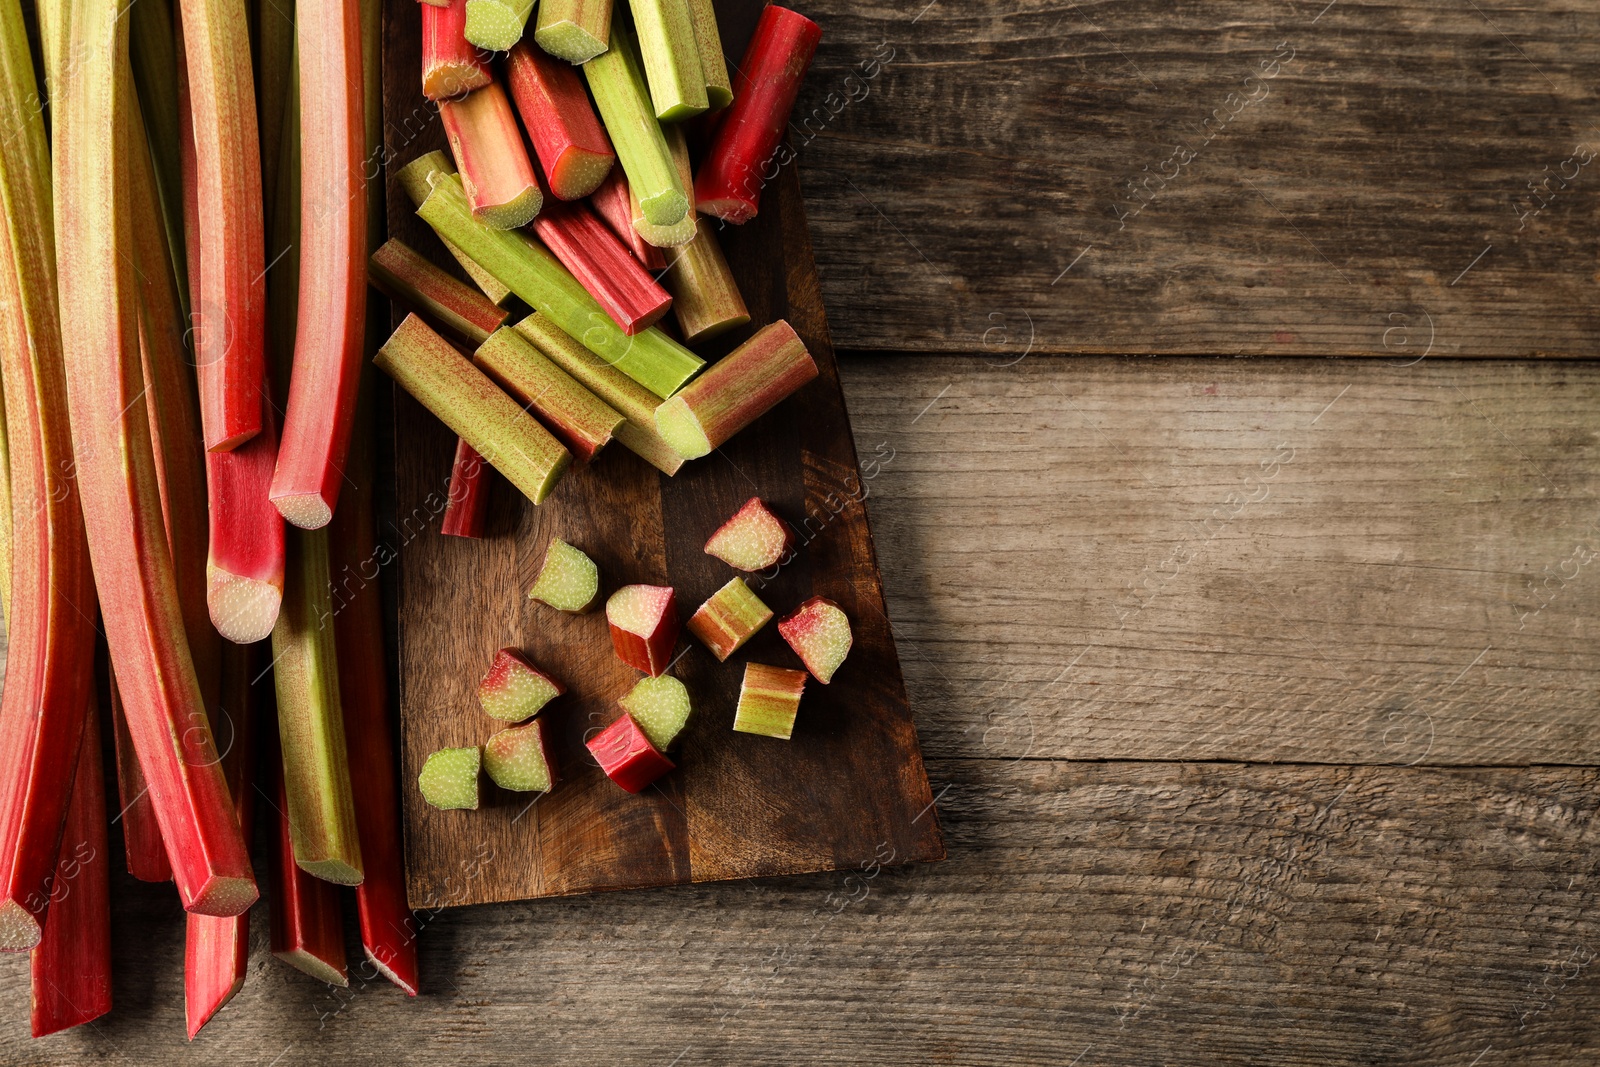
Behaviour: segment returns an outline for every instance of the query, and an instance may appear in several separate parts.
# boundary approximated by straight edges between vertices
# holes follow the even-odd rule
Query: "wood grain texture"
[[[889,848],[900,863],[941,858],[943,849],[885,609],[849,428],[820,296],[795,173],[790,168],[768,189],[759,218],[720,237],[753,319],[751,325],[704,348],[715,359],[765,323],[787,317],[819,365],[821,377],[706,459],[667,479],[617,445],[588,468],[570,473],[540,508],[500,491],[487,540],[467,541],[439,533],[454,438],[407,395],[395,398],[400,696],[409,896],[414,907],[435,907],[611,889],[851,868]],[[685,618],[734,573],[702,551],[706,538],[747,499],[759,494],[799,530],[804,543],[796,562],[753,584],[775,612],[787,611],[815,593],[838,600],[855,625],[852,654],[830,686],[810,686],[794,738],[785,743],[730,731],[744,661],[800,665],[770,625],[726,665],[686,635],[675,672],[688,686],[697,709],[673,757],[680,768],[640,796],[628,795],[604,777],[583,742],[622,713],[616,704],[639,676],[615,658],[602,611],[574,619],[524,598],[552,537],[589,551],[601,568],[604,594],[630,582],[672,585]],[[484,810],[440,812],[428,806],[412,784],[428,755],[439,748],[484,742],[502,725],[482,714],[474,691],[495,649],[515,645],[567,684],[569,692],[544,713],[562,782],[546,797],[503,793],[488,785]],[[392,169],[443,143],[442,129],[418,93],[418,13],[414,0],[388,0],[385,107]],[[438,248],[396,184],[389,192],[389,232],[423,248]]]
[[[845,365],[860,454],[884,460],[868,484],[897,634],[924,741],[942,751],[977,740],[991,756],[1473,764],[1594,763],[1600,678],[1600,459],[1594,413],[1600,406],[1600,368],[1593,364],[1193,360],[1027,359],[1010,367],[956,358],[918,360],[855,358]]]
[[[821,0],[804,8],[824,26],[823,42],[789,131],[800,157],[830,317],[842,348],[973,352],[1001,337],[1032,338],[1036,352],[1391,356],[1407,334],[1417,355],[1430,335],[1435,356],[1594,356],[1600,349],[1600,317],[1594,298],[1600,150],[1591,90],[1600,74],[1600,7],[1571,1],[1374,4],[1312,0],[1151,4],[1133,0],[868,3]]]

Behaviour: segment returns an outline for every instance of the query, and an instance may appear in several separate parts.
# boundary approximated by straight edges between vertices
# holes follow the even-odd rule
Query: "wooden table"
[[[1594,355],[1595,188],[1578,183],[1535,221],[1547,231],[1531,281],[1505,265],[1465,296],[1443,252],[1471,237],[1472,195],[1442,191],[1438,233],[1421,213],[1423,183],[1397,185],[1390,222],[1347,211],[1371,191],[1344,187],[1347,238],[1358,244],[1390,224],[1422,241],[1383,261],[1333,249],[1341,228],[1306,198],[1291,209],[1252,173],[1218,162],[1190,207],[1140,216],[1167,235],[1070,297],[1049,295],[1043,244],[1088,216],[1028,182],[1074,181],[1071,155],[1030,173],[1054,142],[997,171],[987,157],[1007,100],[1040,102],[1062,82],[1140,94],[1188,69],[1197,84],[1282,39],[1252,36],[1263,10],[1184,7],[1209,67],[1146,46],[1155,4],[860,7],[817,4],[829,32],[808,105],[887,40],[897,56],[800,156],[821,266],[843,369],[892,618],[951,855],[942,865],[553,900],[423,916],[424,995],[412,1003],[380,981],[333,993],[271,959],[258,923],[250,982],[192,1047],[182,1040],[181,917],[169,891],[117,880],[117,1011],[98,1025],[37,1044],[26,1038],[26,961],[0,959],[0,1062],[22,1062],[795,1064],[1569,1064],[1588,1061],[1600,1036],[1600,780],[1594,738],[1600,671],[1599,365],[1583,362],[1424,359],[1427,311],[1450,355]],[[1430,60],[1530,98],[1528,110],[1469,130],[1519,174],[1563,158],[1596,73],[1596,8],[1544,0],[1513,11],[1473,4],[1406,11],[1319,2],[1275,7],[1346,60],[1416,78]],[[1252,247],[1250,266],[1277,296],[1236,301],[1201,277],[1219,262],[1207,235]],[[1252,207],[1230,230],[1213,202],[1247,176],[1290,216]],[[1357,304],[1372,310],[1367,359],[1290,359],[1305,336],[1311,353],[1360,355]],[[953,191],[968,202],[931,217],[902,190]],[[1048,357],[1101,344],[1101,351],[1184,351],[1195,358]],[[1333,89],[1308,74],[1292,107],[1328,107]],[[1438,277],[1393,285],[1431,247]],[[1131,123],[1112,109],[1062,120]],[[1348,107],[1382,95],[1358,77]],[[1141,254],[1151,278],[1143,300],[1132,287]],[[1087,166],[1116,157],[1101,143],[1085,148]],[[1496,316],[1498,351],[1473,316]],[[1303,196],[1318,168],[1300,158]],[[1242,351],[1286,358],[1205,359]]]

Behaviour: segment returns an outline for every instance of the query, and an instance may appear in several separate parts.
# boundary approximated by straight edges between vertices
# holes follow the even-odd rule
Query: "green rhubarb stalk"
[[[688,621],[687,628],[708,647],[720,662],[724,662],[773,618],[773,612],[747,585],[742,578],[735,577],[702,605]]]
[[[673,309],[686,345],[703,341],[750,321],[750,315],[711,226],[705,217],[698,217],[695,237],[675,251],[663,281],[673,298]]]
[[[536,312],[512,327],[547,357],[621,414],[625,420],[614,432],[616,440],[664,473],[674,475],[685,461],[656,431],[653,415],[661,399],[615,368],[602,357],[590,351],[541,313]]]
[[[364,877],[349,771],[335,647],[327,530],[290,528],[283,603],[272,633],[275,684],[290,826],[297,866],[316,877],[339,884],[358,885]]]
[[[430,178],[433,188],[417,213],[436,230],[511,288],[515,294],[629,377],[662,398],[671,396],[703,366],[705,362],[653,326],[632,336],[625,334],[566,268],[538,242],[521,231],[496,230],[473,217],[458,177],[435,171]]]
[[[468,0],[464,35],[470,43],[491,51],[507,51],[521,39],[535,0]]]
[[[441,749],[430,755],[418,777],[419,790],[427,803],[442,810],[464,809],[475,810],[479,805],[479,780],[482,763],[482,751],[475,747]]]
[[[738,732],[752,733],[786,740],[790,739],[806,679],[806,672],[753,663],[747,663],[738,701],[733,729]]]
[[[694,27],[709,108],[714,111],[725,107],[732,102],[733,94],[712,0],[687,0],[689,14]]]
[[[545,429],[468,360],[415,315],[409,315],[379,351],[373,362],[459,435],[536,505],[543,501],[570,464],[571,454]]]
[[[596,104],[619,161],[649,223],[667,227],[682,220],[691,211],[690,187],[683,182],[652,104],[635,41],[624,19],[613,20],[609,49],[583,65]]]
[[[392,238],[376,250],[369,259],[369,281],[390,298],[422,314],[461,340],[474,346],[482,344],[496,330],[504,325],[509,314],[485,295],[445,272],[397,238]]]
[[[395,177],[415,206],[420,208],[431,188],[427,176],[436,171],[454,173],[453,162],[445,152],[436,150],[417,158],[396,173]],[[510,289],[479,265],[473,259],[451,242],[440,238],[446,249],[484,294],[496,305],[503,305],[512,295]]]
[[[669,675],[641,678],[629,693],[619,698],[619,703],[659,752],[665,752],[679,736],[691,714],[692,708],[688,691],[681,681]]]
[[[594,561],[579,549],[559,539],[553,539],[548,545],[543,564],[527,596],[569,614],[587,613],[598,599],[599,589],[598,568]]]
[[[679,247],[692,241],[696,233],[696,212],[692,209],[681,219],[669,225],[656,225],[648,217],[630,185],[630,208],[633,227],[647,243],[660,248]],[[683,187],[692,193],[694,187],[687,138],[680,126],[667,126],[662,129],[674,165]]]
[[[709,453],[819,374],[804,344],[787,322],[780,320],[763,328],[697,380],[657,408],[655,418],[658,431],[685,459],[694,459]]]
[[[474,352],[473,362],[505,389],[533,410],[581,460],[588,462],[610,441],[623,416],[583,386],[512,329],[499,329]]]
[[[606,51],[611,27],[613,0],[545,0],[540,6],[534,37],[537,44],[546,52],[575,64],[581,64]]]
[[[9,441],[3,403],[0,403],[0,613],[9,625],[12,616],[11,601],[11,570],[14,557],[11,481],[10,472]],[[3,219],[0,219],[0,241],[8,240],[4,235]]]
[[[629,0],[644,68],[656,117],[664,122],[677,122],[706,111],[708,107],[707,90],[695,25],[686,0]]]

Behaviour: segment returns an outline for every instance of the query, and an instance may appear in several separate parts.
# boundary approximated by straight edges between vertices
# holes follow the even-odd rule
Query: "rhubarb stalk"
[[[40,940],[31,953],[31,1029],[35,1039],[87,1022],[108,1013],[112,1007],[109,855],[98,715],[91,708],[83,732],[82,747],[71,783],[71,798],[49,889],[51,902]]]
[[[555,781],[552,753],[547,741],[544,720],[535,720],[526,724],[499,731],[483,746],[483,769],[497,786],[505,790],[546,792],[551,789]]]
[[[623,417],[552,362],[513,330],[501,329],[474,352],[474,363],[512,395],[536,412],[578,459],[588,463],[609,442]]]
[[[762,189],[771,176],[765,173],[780,140],[822,32],[816,23],[793,11],[774,5],[765,7],[737,72],[733,102],[720,118],[709,150],[696,177],[693,194],[698,210],[733,223],[744,223],[757,214]]]
[[[292,827],[292,804],[281,760],[269,750],[269,762],[273,765],[276,781],[273,829],[269,850],[270,894],[270,943],[273,956],[318,980],[342,987],[348,986],[342,917],[338,886],[308,873],[297,861],[298,846]]]
[[[737,732],[757,734],[785,740],[790,739],[806,680],[806,672],[753,663],[747,663],[741,687],[733,728]]]
[[[489,228],[473,218],[457,177],[436,172],[431,179],[434,188],[417,213],[427,222],[506,283],[520,297],[598,355],[660,397],[670,396],[703,366],[705,362],[653,327],[629,337],[601,308],[585,289],[544,247],[525,235]]]
[[[611,142],[596,116],[580,75],[573,67],[524,42],[512,49],[507,60],[507,76],[510,90],[536,152],[541,167],[555,197],[562,200],[574,200],[591,194],[611,172],[616,158]]]
[[[599,569],[592,559],[579,549],[559,539],[552,539],[548,546],[539,572],[527,596],[569,614],[585,614],[591,609],[598,598],[599,588]]]
[[[418,787],[426,802],[441,810],[477,810],[480,801],[479,784],[482,760],[481,750],[475,747],[441,749],[429,755],[418,778]]]
[[[491,83],[458,99],[441,101],[439,107],[447,138],[474,217],[491,226],[501,229],[515,229],[530,222],[542,207],[542,195],[506,94],[498,82]]]
[[[565,687],[557,680],[536,666],[515,648],[503,648],[496,653],[489,670],[479,684],[478,695],[480,704],[486,714],[499,720],[515,723],[532,718],[551,700],[565,692]]]
[[[653,677],[660,676],[670,666],[679,631],[674,590],[670,587],[639,584],[625,586],[613,593],[606,603],[607,621],[616,654],[624,663]]]
[[[646,241],[633,224],[632,196],[625,175],[620,168],[613,168],[604,182],[589,198],[591,206],[628,248],[646,270],[654,273],[666,268],[667,261],[662,249]]]
[[[202,424],[208,451],[230,451],[262,431],[261,389],[265,364],[265,327],[266,305],[261,170],[247,13],[243,0],[180,0],[196,162],[195,175],[199,216],[198,239],[188,253],[199,261],[199,286],[194,296]]]
[[[51,232],[51,162],[22,13],[18,0],[0,0],[0,109],[17,123],[0,158],[0,370],[7,412],[13,532],[12,594],[6,620],[9,644],[3,697],[0,701],[0,948],[21,949],[35,945],[67,808],[87,710],[92,705],[95,601],[68,416],[68,386],[58,305],[55,244]]]
[[[422,88],[425,96],[432,101],[442,101],[485,86],[491,81],[491,73],[478,48],[465,38],[467,0],[449,0],[445,6],[424,5],[420,13],[422,21]]]
[[[359,0],[301,0],[297,12],[301,149],[301,218],[299,298],[294,362],[282,437],[269,497],[288,522],[306,529],[318,529],[330,521],[340,493],[361,367],[366,292],[367,210],[364,146],[365,142]]]
[[[182,136],[178,93],[176,25],[169,2],[141,3],[129,7],[131,60],[140,104],[154,162],[156,180],[172,275],[179,286],[180,318],[186,329],[190,322],[187,257],[183,218],[183,199],[180,144]]]
[[[706,85],[695,27],[686,0],[629,0],[642,60],[656,117],[663,122],[677,122],[704,112],[708,106]]]
[[[689,15],[693,25],[710,110],[719,110],[732,102],[733,94],[717,23],[713,0],[687,0]]]
[[[127,870],[136,879],[149,882],[172,881],[172,871],[144,776],[127,729],[125,715],[114,677],[109,680],[109,706],[114,739],[121,823],[124,838]]]
[[[612,16],[613,0],[545,0],[540,4],[534,39],[544,51],[575,64],[581,64],[604,52],[607,48]]]
[[[373,362],[467,442],[535,504],[542,502],[568,467],[571,456],[563,446],[487,377],[415,315],[409,315],[381,349]]]
[[[479,540],[484,536],[489,500],[490,466],[467,441],[458,437],[447,495],[447,505],[441,524],[441,534]]]
[[[704,551],[736,569],[752,573],[767,570],[780,564],[793,545],[793,534],[789,526],[758,497],[752,497],[711,535],[704,547]]]
[[[668,675],[648,677],[639,680],[630,692],[619,698],[619,703],[657,750],[664,752],[674,743],[687,723],[692,707],[687,689],[681,681]]]
[[[117,160],[128,158],[131,79],[124,76],[128,31],[116,0],[93,0],[70,6],[78,66],[67,84],[56,126],[56,225],[71,418],[89,547],[101,599],[116,608],[104,615],[108,642],[132,740],[145,773],[184,908],[205,914],[238,915],[258,897],[246,847],[221,770],[186,638],[160,507],[137,341],[137,294],[127,253],[131,229],[126,184],[119,179]]]
[[[819,374],[816,366],[800,338],[786,321],[780,320],[763,328],[728,356],[717,362],[707,373],[658,407],[655,417],[658,432],[687,460],[708,454]]]
[[[750,315],[710,223],[701,216],[693,239],[675,250],[664,280],[673,300],[673,310],[686,344],[694,344],[750,322]]]
[[[457,340],[475,347],[487,340],[488,336],[505,324],[508,313],[481,293],[443,271],[395,237],[385,243],[369,258],[369,281],[383,293],[421,315],[433,325]]]
[[[435,150],[419,157],[397,171],[394,176],[415,207],[420,207],[431,189],[427,175],[437,170],[449,171],[451,162],[445,152]],[[441,238],[441,243],[483,293],[495,304],[502,305],[512,296],[510,289],[449,241]]]
[[[812,676],[824,685],[828,684],[849,653],[852,643],[852,632],[847,616],[837,604],[823,597],[813,597],[778,621],[778,632],[801,659]]]
[[[735,577],[703,604],[688,621],[687,628],[710,649],[719,662],[724,662],[741,647],[773,617],[773,613],[746,584],[741,578]]]
[[[467,39],[480,47],[493,51],[506,51],[516,44],[523,34],[528,17],[536,0],[468,0],[465,30]]]
[[[648,243],[663,248],[672,248],[687,244],[692,241],[696,233],[696,213],[693,207],[682,218],[671,224],[663,225],[653,221],[637,198],[634,189],[630,186],[630,216],[632,228]],[[693,190],[693,180],[686,134],[680,126],[672,125],[663,128],[663,134],[680,183],[686,190]]]
[[[673,298],[647,273],[632,254],[587,205],[580,203],[558,203],[549,205],[533,222],[533,231],[627,335],[634,335],[658,321],[672,305]]]
[[[667,227],[682,220],[690,210],[689,192],[681,180],[652,105],[634,37],[623,19],[612,24],[609,50],[584,64],[585,74],[621,166],[650,223]]]
[[[586,746],[606,775],[627,792],[637,793],[676,767],[674,763],[659,751],[629,715],[625,713],[607,728],[586,742]]]

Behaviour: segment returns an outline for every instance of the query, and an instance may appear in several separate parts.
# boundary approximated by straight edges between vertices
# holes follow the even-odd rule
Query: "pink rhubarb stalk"
[[[673,298],[640,264],[612,231],[583,203],[550,203],[533,222],[533,229],[547,247],[628,336],[635,335],[658,321],[672,305]]]
[[[592,106],[582,78],[574,67],[523,41],[510,50],[507,61],[507,76],[510,89],[553,195],[560,200],[575,200],[593,193],[613,169],[616,157],[613,147]]]
[[[518,126],[500,83],[493,82],[460,98],[440,102],[440,115],[473,217],[497,229],[517,229],[532,220],[541,208],[542,196]]]
[[[477,539],[484,537],[488,508],[491,467],[464,439],[458,438],[447,496],[447,504],[440,531],[445,535]]]
[[[614,234],[620,238],[644,268],[652,272],[660,271],[668,265],[663,249],[647,241],[633,225],[632,198],[625,174],[621,169],[614,167],[606,179],[590,198],[591,205],[605,221]]]
[[[503,648],[496,653],[489,670],[479,684],[478,697],[484,712],[491,717],[512,723],[521,722],[535,716],[547,702],[567,691],[559,681],[536,666],[516,648]]]
[[[127,728],[121,700],[113,677],[109,687],[110,711],[113,728],[121,823],[124,837],[127,871],[136,879],[149,882],[167,882],[172,880],[172,871],[143,772],[139,764]]]
[[[585,744],[605,774],[627,792],[638,793],[675,767],[674,763],[656,748],[630,715],[624,714]]]
[[[359,0],[301,0],[297,6],[301,148],[301,216],[299,296],[294,358],[284,426],[269,498],[288,521],[305,529],[319,529],[331,520],[341,489],[361,368],[366,291],[367,227],[364,109]]]
[[[786,321],[780,320],[765,327],[660,406],[654,415],[658,432],[687,460],[707,455],[818,375],[818,368],[803,343]]]
[[[813,677],[823,684],[828,684],[849,653],[852,643],[852,633],[847,616],[837,604],[823,597],[813,597],[778,621],[778,632],[801,659]]]
[[[693,193],[698,211],[741,224],[756,216],[763,187],[772,176],[766,172],[786,128],[799,89],[822,34],[817,24],[793,11],[772,4],[764,8],[743,59],[737,69],[732,101],[718,123],[711,145],[696,177]]]
[[[426,5],[421,9],[422,29],[422,88],[425,96],[432,101],[442,101],[485,86],[491,81],[490,70],[478,48],[466,40],[464,34],[467,0],[447,0],[443,6]]]
[[[674,590],[670,587],[647,585],[630,585],[620,589],[609,598],[606,605],[607,620],[616,653],[623,662],[654,677],[662,674],[670,666],[679,631]]]
[[[738,570],[749,572],[763,571],[777,565],[789,551],[793,543],[793,534],[789,526],[769,509],[759,497],[752,497],[709,538],[703,550]]]

